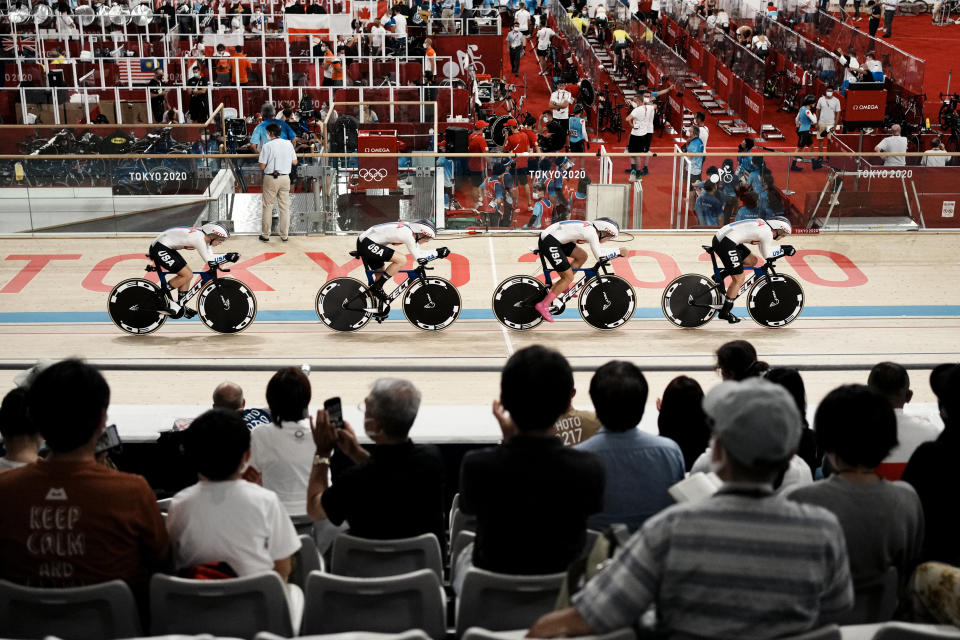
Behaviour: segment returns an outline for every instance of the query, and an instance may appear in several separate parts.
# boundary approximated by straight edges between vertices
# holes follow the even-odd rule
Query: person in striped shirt
[[[607,566],[572,597],[573,606],[543,616],[531,628],[527,637],[543,638],[600,634],[633,625],[652,604],[656,606],[658,630],[670,637],[725,638],[764,640],[802,633],[837,617],[852,606],[854,597],[844,536],[836,516],[823,508],[780,499],[773,493],[772,480],[783,471],[798,445],[803,425],[796,405],[784,387],[753,377],[741,382],[723,382],[703,398],[704,411],[713,422],[712,465],[724,484],[714,496],[670,507],[649,519]]]

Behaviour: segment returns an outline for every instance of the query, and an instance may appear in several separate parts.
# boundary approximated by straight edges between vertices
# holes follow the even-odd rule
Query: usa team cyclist
[[[167,280],[166,301],[170,315],[178,315],[183,307],[180,303],[183,296],[189,289],[194,273],[179,251],[187,249],[194,249],[211,269],[225,262],[237,262],[239,253],[232,252],[220,255],[212,253],[211,248],[218,246],[230,237],[229,231],[221,223],[211,222],[198,227],[174,227],[163,232],[151,243],[148,253],[149,257],[175,275]],[[191,318],[196,312],[188,308],[184,313]]]
[[[549,310],[550,305],[557,296],[567,291],[573,285],[574,270],[580,267],[587,259],[587,253],[576,244],[588,243],[594,256],[598,261],[602,258],[609,259],[627,255],[627,248],[601,253],[600,243],[617,238],[619,234],[619,225],[607,216],[592,221],[566,220],[552,224],[541,232],[538,243],[538,249],[546,264],[556,272],[557,278],[544,299],[534,307],[547,322],[555,322]]]
[[[396,274],[405,263],[404,258],[388,245],[405,245],[409,254],[419,261],[424,261],[447,257],[451,251],[445,247],[440,247],[434,252],[421,252],[417,246],[436,238],[437,230],[433,223],[422,219],[415,222],[391,222],[374,225],[358,236],[357,251],[371,269],[380,271],[386,263],[385,272],[376,273],[376,279],[370,290],[382,303],[386,303],[386,295],[383,290],[385,283]]]
[[[774,243],[792,232],[791,223],[783,215],[767,219],[751,219],[734,222],[723,227],[716,233],[712,241],[712,248],[724,266],[725,274],[732,278],[726,290],[726,295],[723,306],[718,316],[732,324],[741,320],[731,312],[740,288],[745,280],[744,267],[750,268],[759,264],[759,258],[745,244],[759,244],[760,255],[767,260],[784,256],[792,256],[795,252],[794,246],[788,245],[780,246]]]

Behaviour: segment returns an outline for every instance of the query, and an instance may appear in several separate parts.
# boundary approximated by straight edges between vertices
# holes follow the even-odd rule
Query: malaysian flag
[[[121,58],[118,62],[120,73],[120,82],[126,84],[146,83],[154,78],[156,70],[163,69],[163,61],[156,58]]]
[[[19,53],[23,57],[33,58],[36,53],[36,37],[13,36],[3,37],[2,43],[2,47],[5,52],[12,52],[15,56]]]

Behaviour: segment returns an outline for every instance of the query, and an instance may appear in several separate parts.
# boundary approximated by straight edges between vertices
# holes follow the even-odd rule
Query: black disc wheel
[[[774,276],[769,276],[759,281],[750,289],[747,299],[747,308],[750,315],[758,324],[773,328],[785,326],[795,320],[802,310],[804,302],[804,295],[802,287],[798,281],[790,276],[778,274]]]
[[[508,328],[516,330],[526,330],[531,329],[543,322],[543,318],[533,306],[545,298],[548,289],[538,280],[531,276],[519,275],[508,278],[500,283],[493,294],[492,307],[495,316],[500,323]]]
[[[457,319],[462,308],[461,299],[458,291],[452,283],[440,277],[429,277],[425,279],[417,279],[408,289],[403,300],[403,311],[409,322],[418,328],[427,331],[437,331],[445,329]]]
[[[168,316],[159,310],[166,307],[158,285],[141,278],[134,278],[125,280],[116,285],[110,293],[108,299],[108,311],[112,321],[123,331],[133,334],[146,334],[154,332],[162,326]]]
[[[589,280],[580,291],[578,304],[581,315],[586,322],[595,328],[605,330],[614,329],[626,323],[632,317],[636,307],[636,297],[633,287],[623,278],[613,275],[601,275]]]
[[[321,287],[317,294],[315,302],[315,308],[320,319],[326,326],[337,331],[348,332],[358,330],[367,324],[372,317],[377,307],[376,301],[367,293],[367,287],[354,278],[342,277],[330,280]]]
[[[711,320],[717,312],[722,304],[720,289],[709,277],[697,274],[684,274],[673,280],[667,287],[662,296],[662,309],[667,319],[675,325],[685,328],[693,328],[701,326]]]
[[[197,310],[201,320],[208,328],[219,333],[235,333],[245,330],[253,321],[257,312],[257,302],[252,290],[245,284],[233,278],[219,278],[204,287],[198,296]]]

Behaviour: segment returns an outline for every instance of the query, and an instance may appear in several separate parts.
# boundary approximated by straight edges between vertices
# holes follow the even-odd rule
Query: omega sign
[[[746,105],[754,112],[759,113],[761,108],[756,103],[746,96],[744,96],[743,99]]]
[[[879,105],[875,104],[857,104],[852,106],[852,111],[866,111],[879,110]]]
[[[886,108],[887,94],[886,90],[860,89],[850,88],[844,102],[844,122],[851,127],[864,127],[873,126],[883,121]]]
[[[365,148],[360,152],[365,153],[390,153],[392,152],[389,148],[383,147],[378,148]]]

